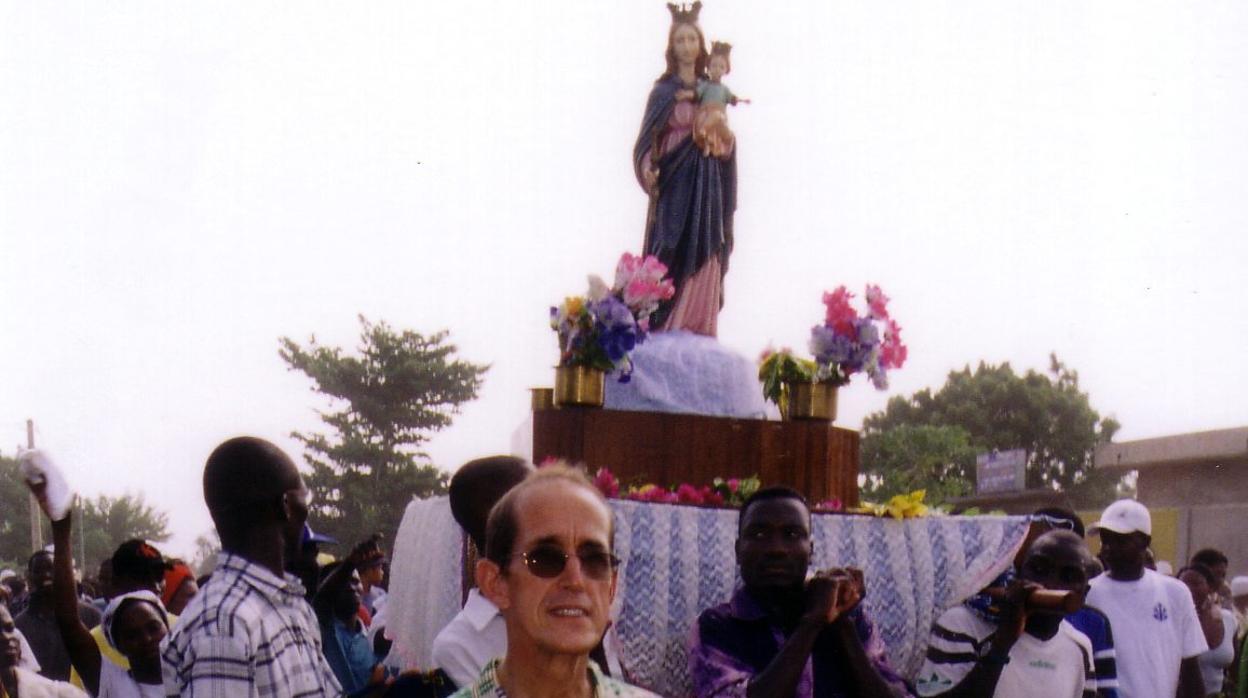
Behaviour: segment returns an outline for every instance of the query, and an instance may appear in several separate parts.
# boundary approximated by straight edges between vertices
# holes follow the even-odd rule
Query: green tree
[[[195,539],[195,551],[189,564],[190,568],[198,575],[210,574],[215,568],[221,547],[219,537],[214,529],[199,536]]]
[[[128,539],[137,538],[159,543],[169,540],[168,515],[149,506],[141,495],[125,494],[119,497],[98,496],[93,499],[81,498],[74,512],[75,519],[73,545],[75,560],[85,574],[94,575],[100,562],[111,555],[118,545]],[[21,474],[17,460],[0,455],[0,567],[22,570],[31,552],[29,491]],[[45,544],[51,544],[51,533],[41,511],[39,517],[43,528]]]
[[[921,476],[927,459],[914,460],[909,468],[899,465],[906,461],[888,448],[903,443],[914,447],[912,435],[885,436],[901,426],[961,427],[975,452],[1024,448],[1028,453],[1026,487],[1065,491],[1078,501],[1099,504],[1110,498],[1119,479],[1093,470],[1094,448],[1110,441],[1121,425],[1111,417],[1102,417],[1091,406],[1087,394],[1079,389],[1078,374],[1051,354],[1048,374],[1030,370],[1020,377],[1007,363],[992,365],[981,362],[973,373],[969,367],[950,373],[944,386],[934,394],[927,388],[908,397],[893,397],[884,410],[866,417],[863,430],[863,472],[879,474],[884,480],[909,478],[939,488],[944,483]],[[960,478],[967,493],[974,490],[974,470],[972,466],[962,474],[955,469],[948,474]]]
[[[313,390],[330,398],[331,409],[317,412],[333,434],[291,433],[305,448],[305,456],[313,471],[307,481],[313,493],[314,526],[349,546],[378,531],[392,539],[410,498],[444,493],[448,479],[421,449],[433,433],[450,425],[461,405],[475,398],[488,367],[456,359],[456,347],[448,342],[445,330],[427,337],[412,331],[394,331],[384,322],[372,323],[361,316],[361,342],[356,355],[347,355],[340,348],[321,346],[313,336],[305,346],[282,337],[279,353],[290,369],[303,372],[314,382]]]
[[[161,543],[170,539],[168,514],[149,506],[142,495],[126,493],[119,497],[100,495],[93,499],[84,499],[76,511],[74,543],[80,555],[84,573],[94,575],[101,561],[112,556],[117,547],[124,541],[136,538],[155,543]]]
[[[22,571],[32,551],[31,542],[29,491],[21,474],[17,460],[0,454],[0,567]],[[45,526],[44,533],[49,533]]]
[[[936,505],[972,493],[974,488],[976,448],[970,443],[969,434],[962,427],[901,424],[893,428],[868,434],[862,440],[862,463],[864,478],[862,497],[870,501],[885,501],[892,496],[926,488],[925,503]]]

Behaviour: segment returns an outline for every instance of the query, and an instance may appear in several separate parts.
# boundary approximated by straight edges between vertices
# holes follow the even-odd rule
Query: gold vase
[[[551,388],[531,388],[531,407],[532,411],[550,410],[555,408],[554,399],[554,390]]]
[[[810,383],[801,382],[788,384],[789,416],[794,419],[803,419],[832,421],[836,418],[837,406],[837,386],[827,383]]]
[[[597,369],[581,366],[557,366],[553,401],[558,406],[570,405],[592,407],[602,407],[604,402],[605,372]]]

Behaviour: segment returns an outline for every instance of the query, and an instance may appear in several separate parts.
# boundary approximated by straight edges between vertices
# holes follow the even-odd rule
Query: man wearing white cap
[[[1208,649],[1190,592],[1182,582],[1145,568],[1145,554],[1151,542],[1151,517],[1147,508],[1134,500],[1119,500],[1105,509],[1101,519],[1088,530],[1100,534],[1106,572],[1092,580],[1086,602],[1102,611],[1110,618],[1118,661],[1119,693],[1124,698],[1201,698],[1205,693],[1197,657]]]

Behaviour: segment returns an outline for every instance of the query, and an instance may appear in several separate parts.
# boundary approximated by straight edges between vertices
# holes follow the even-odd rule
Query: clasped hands
[[[805,588],[806,610],[802,618],[803,622],[821,625],[829,625],[842,618],[856,607],[865,595],[865,585],[862,571],[856,568],[830,568],[816,572],[807,582]]]

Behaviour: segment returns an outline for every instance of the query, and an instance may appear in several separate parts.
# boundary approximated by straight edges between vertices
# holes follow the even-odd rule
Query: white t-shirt
[[[1200,655],[1199,660],[1202,676],[1204,680],[1206,695],[1222,692],[1226,668],[1233,664],[1235,653],[1234,634],[1236,627],[1234,616],[1229,610],[1219,608],[1220,616],[1224,629],[1224,636],[1220,645]]]
[[[1125,698],[1173,698],[1178,688],[1181,659],[1198,656],[1208,649],[1189,589],[1182,582],[1146,569],[1141,579],[1128,582],[1112,580],[1106,572],[1092,580],[1086,603],[1101,610],[1110,619],[1116,652],[1120,697]]]
[[[1009,663],[1003,667],[993,695],[1004,698],[1079,698],[1093,695],[1090,679],[1094,678],[1093,652],[1090,640],[1063,619],[1055,636],[1045,641],[1024,632],[1009,651]],[[979,659],[979,651],[996,631],[996,625],[982,618],[964,606],[959,605],[945,611],[933,627],[928,652],[923,665],[916,679],[916,689],[919,696],[933,696],[946,692],[958,684],[972,671]]]
[[[437,634],[432,647],[432,655],[435,667],[443,669],[459,687],[471,686],[475,683],[486,664],[492,659],[506,655],[507,639],[505,622],[498,608],[474,588],[469,593],[464,608]]]
[[[165,698],[164,684],[147,684],[136,681],[131,675],[129,671],[109,661],[101,661],[98,698]]]

